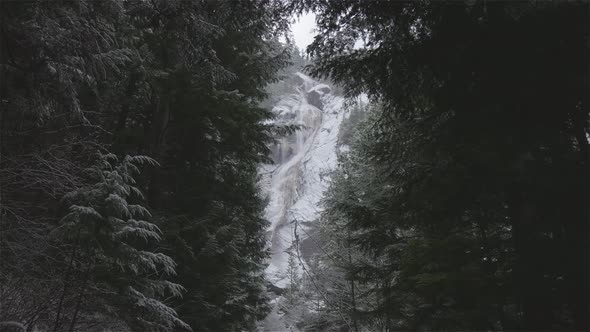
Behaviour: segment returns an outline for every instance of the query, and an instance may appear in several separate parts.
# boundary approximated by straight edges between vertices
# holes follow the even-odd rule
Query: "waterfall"
[[[262,186],[270,201],[265,211],[265,216],[271,223],[267,233],[268,244],[271,254],[265,273],[273,289],[284,288],[290,283],[286,275],[289,255],[287,251],[295,241],[293,231],[295,224],[304,230],[307,224],[317,219],[320,211],[320,200],[329,183],[329,172],[337,166],[338,132],[342,121],[346,115],[343,109],[343,98],[333,95],[329,86],[318,82],[301,73],[296,73],[294,77],[294,93],[286,95],[274,106],[273,111],[277,116],[276,123],[301,125],[302,129],[287,137],[280,138],[275,146],[271,147],[274,164],[261,166]],[[300,241],[305,239],[305,232],[298,234]],[[272,314],[277,314],[275,309]]]

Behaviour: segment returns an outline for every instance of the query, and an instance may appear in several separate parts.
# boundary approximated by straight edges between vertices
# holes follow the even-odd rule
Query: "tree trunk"
[[[163,155],[165,140],[166,128],[167,128],[170,115],[170,106],[167,96],[160,96],[161,100],[154,108],[153,116],[152,117],[149,156],[153,158],[158,162],[163,163]],[[157,208],[161,206],[161,194],[162,190],[161,186],[162,182],[162,168],[154,168],[151,172],[151,176],[148,193],[148,200],[150,207]]]
[[[61,314],[63,307],[66,293],[67,293],[70,283],[70,278],[73,272],[73,264],[75,253],[75,246],[72,251],[72,255],[69,263],[68,268],[64,277],[64,283],[60,297],[57,310],[56,317],[54,325],[53,332],[59,332]]]
[[[352,313],[353,327],[355,332],[358,332],[357,312],[356,305],[355,291],[354,278],[351,278],[350,281],[351,291],[351,295]],[[350,228],[348,231],[348,254],[349,266],[352,267],[351,243],[351,241]]]
[[[77,319],[81,306],[82,301],[85,293],[90,271],[90,267],[89,264],[86,268],[80,289],[77,298],[73,316],[69,327],[69,332],[74,332],[75,324],[76,326]]]

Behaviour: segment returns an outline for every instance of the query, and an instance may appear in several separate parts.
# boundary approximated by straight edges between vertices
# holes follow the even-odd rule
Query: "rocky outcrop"
[[[284,290],[284,289],[279,287],[275,285],[270,282],[267,282],[266,286],[268,291],[280,296],[281,295],[283,294]]]
[[[315,86],[307,92],[306,96],[307,100],[308,103],[318,108],[319,109],[323,109],[324,106],[322,101],[322,97],[325,95],[329,94],[331,92],[331,88],[328,85],[322,84]]]

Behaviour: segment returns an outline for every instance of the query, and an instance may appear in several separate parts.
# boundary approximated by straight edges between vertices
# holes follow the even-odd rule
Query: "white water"
[[[265,216],[271,223],[267,235],[271,256],[266,272],[267,279],[276,286],[283,288],[287,286],[289,281],[286,275],[289,254],[285,251],[292,245],[294,240],[293,229],[296,221],[299,227],[305,228],[305,223],[314,221],[318,217],[320,210],[319,203],[329,183],[329,177],[327,173],[337,166],[338,131],[346,113],[343,109],[343,98],[331,94],[329,86],[320,84],[304,74],[296,73],[294,93],[283,97],[272,110],[277,114],[277,123],[303,125],[305,128],[288,137],[281,138],[276,146],[272,147],[274,164],[261,166],[262,188],[269,197],[270,201],[265,211]],[[300,242],[305,238],[305,232],[298,232]],[[278,315],[276,308],[271,315]]]

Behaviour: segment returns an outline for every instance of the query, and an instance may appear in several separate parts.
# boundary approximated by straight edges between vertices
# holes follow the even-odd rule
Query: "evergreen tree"
[[[311,0],[300,5],[317,12],[319,33],[309,50],[316,61],[312,71],[344,85],[349,95],[366,92],[384,108],[372,123],[358,164],[342,164],[348,177],[361,173],[364,180],[350,187],[336,181],[330,195],[337,197],[328,205],[330,213],[345,213],[357,243],[386,264],[363,268],[365,274],[374,271],[381,314],[386,317],[386,328],[426,329],[520,329],[527,330],[560,329],[588,330],[588,298],[579,294],[588,293],[588,171],[588,89],[586,32],[588,28],[587,3],[492,3],[479,1],[454,4],[425,2],[343,1],[337,5]],[[355,50],[354,43],[363,38],[365,47]]]
[[[196,330],[250,329],[268,310],[263,277],[265,219],[261,218],[265,200],[258,194],[256,166],[268,156],[268,145],[275,133],[292,129],[268,125],[273,113],[257,104],[265,97],[264,86],[276,80],[278,71],[288,64],[289,50],[277,40],[287,28],[288,14],[281,1],[125,1],[103,1],[58,1],[0,2],[0,108],[0,166],[1,226],[0,321],[19,321],[28,329],[43,327],[55,330],[98,329],[105,327],[120,330],[178,330],[186,322]],[[100,181],[89,184],[85,169],[92,168],[95,151],[109,151],[117,155],[148,155],[161,165],[136,176],[138,190],[147,194],[143,204],[154,216],[137,224],[135,211],[126,216],[103,200],[115,193],[131,207],[132,196],[125,196]],[[120,186],[132,185],[119,168],[134,162],[124,159],[112,176]],[[69,199],[76,192],[75,209],[62,221],[61,202]],[[122,240],[114,235],[131,225],[134,231]],[[84,241],[63,231],[81,229]],[[84,228],[90,224],[102,225],[98,229]],[[170,275],[175,264],[177,276]]]
[[[198,330],[228,330],[253,327],[256,320],[263,318],[267,311],[263,274],[265,221],[262,217],[264,202],[258,193],[256,167],[268,154],[267,145],[278,128],[264,124],[273,116],[270,111],[259,106],[258,102],[265,97],[264,87],[276,78],[278,70],[287,64],[289,53],[276,39],[285,27],[281,4],[268,1],[222,1],[214,3],[186,2],[131,3],[129,11],[135,14],[145,32],[141,33],[139,50],[143,51],[148,85],[128,85],[144,106],[129,108],[120,131],[128,139],[115,147],[129,153],[138,146],[142,146],[141,152],[156,158],[163,166],[149,175],[148,201],[163,228],[166,251],[180,266],[176,280],[187,289],[186,295],[175,303],[181,318]],[[133,123],[143,123],[143,131],[138,132]],[[150,138],[148,143],[142,138],[145,132]]]
[[[21,2],[1,1],[0,6],[0,255],[0,321],[19,321],[30,330],[36,325],[54,328],[54,321],[63,274],[56,259],[50,236],[59,219],[58,206],[63,196],[85,185],[83,171],[98,148],[102,148],[103,141],[97,139],[105,130],[96,120],[102,105],[97,98],[97,86],[108,76],[115,76],[129,63],[129,50],[119,45],[115,26],[123,25],[123,13],[117,1],[64,1],[60,2],[28,1]],[[68,307],[70,313],[75,307]]]
[[[179,285],[165,279],[175,274],[175,264],[172,258],[149,249],[161,239],[161,231],[156,225],[146,220],[152,215],[141,204],[131,204],[131,200],[143,199],[143,195],[135,185],[134,175],[139,173],[137,165],[145,163],[157,165],[153,159],[141,156],[125,157],[120,164],[114,155],[100,155],[96,165],[86,171],[94,180],[90,184],[65,195],[64,199],[69,211],[62,219],[59,226],[52,232],[57,241],[57,245],[64,247],[62,260],[66,262],[64,282],[55,320],[54,331],[66,330],[63,308],[63,299],[73,291],[72,299],[76,303],[67,323],[70,331],[74,331],[80,312],[87,313],[84,306],[91,306],[93,315],[100,313],[108,317],[115,316],[128,324],[132,330],[166,331],[189,328],[187,324],[178,319],[175,311],[160,300],[169,296],[181,297],[184,289]],[[72,274],[83,275],[73,281]]]
[[[297,302],[297,298],[300,291],[301,284],[300,280],[299,271],[299,267],[296,256],[297,254],[294,252],[295,248],[289,248],[289,255],[287,263],[287,270],[286,272],[289,283],[285,296],[287,301],[288,306],[294,307]]]

